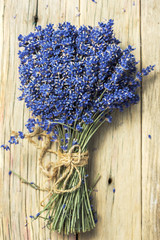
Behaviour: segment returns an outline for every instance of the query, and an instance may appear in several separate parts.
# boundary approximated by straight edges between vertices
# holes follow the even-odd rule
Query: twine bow
[[[84,152],[81,152],[81,147],[78,145],[73,145],[67,153],[63,153],[59,150],[56,152],[53,151],[57,156],[58,161],[54,162],[49,162],[45,168],[42,159],[41,159],[40,163],[40,167],[43,173],[47,176],[49,181],[53,180],[53,185],[51,189],[54,193],[61,193],[72,192],[79,188],[81,184],[81,176],[80,172],[78,168],[84,166],[88,164],[88,160],[89,156],[88,155],[88,151]],[[73,187],[69,189],[66,189],[66,186],[69,179],[72,174],[74,169],[77,173],[79,177],[79,181],[76,186]],[[62,183],[61,187],[59,190],[58,186]],[[78,152],[74,152],[75,149],[78,149]],[[63,171],[61,176],[61,170]]]

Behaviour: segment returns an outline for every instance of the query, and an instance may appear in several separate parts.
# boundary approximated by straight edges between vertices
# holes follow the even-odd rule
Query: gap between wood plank
[[[140,95],[140,99],[141,97],[140,102],[140,130],[141,128],[140,136],[140,174],[141,174],[140,178],[141,190],[141,195],[140,193],[141,199],[141,240],[142,240],[142,83],[141,81]],[[140,73],[142,70],[142,34],[141,17],[141,0],[139,0],[139,28],[140,45]]]

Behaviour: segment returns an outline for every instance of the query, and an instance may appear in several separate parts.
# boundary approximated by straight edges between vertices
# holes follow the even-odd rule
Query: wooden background
[[[18,43],[17,38],[19,34],[27,34],[34,30],[36,24],[44,26],[48,23],[55,23],[69,21],[78,27],[83,24],[96,25],[100,21],[107,21],[112,17],[115,21],[114,27],[116,35],[122,42],[121,46],[125,47],[130,44],[136,47],[135,54],[138,60],[140,60],[139,69],[150,64],[156,64],[155,72],[145,79],[140,90],[141,102],[124,111],[124,113],[116,113],[112,124],[103,126],[98,132],[90,144],[91,157],[89,167],[90,182],[97,172],[101,173],[102,177],[96,188],[98,191],[94,193],[95,207],[98,213],[98,222],[96,228],[92,232],[79,235],[77,239],[84,240],[160,240],[160,162],[159,158],[160,152],[160,54],[160,7],[159,0],[97,0],[97,4],[89,0],[0,0],[0,67],[1,71],[0,84],[0,145],[7,142],[10,137],[11,130],[25,130],[24,125],[30,115],[24,104],[16,99],[20,94],[19,90],[18,69],[19,62],[17,54],[18,50]],[[37,162],[38,152],[25,140],[19,145],[11,148],[11,152],[7,152],[0,149],[0,240],[63,240],[74,240],[75,236],[64,237],[51,232],[47,229],[43,228],[44,224],[42,220],[30,223],[25,228],[25,223],[30,220],[25,218],[40,211],[39,202],[44,195],[27,186],[20,183],[19,179],[13,176],[9,177],[8,172],[10,168],[30,181],[34,181],[40,184],[43,180],[39,173]],[[113,182],[108,183],[110,177]],[[149,133],[152,139],[148,138]],[[112,192],[115,187],[115,193]]]

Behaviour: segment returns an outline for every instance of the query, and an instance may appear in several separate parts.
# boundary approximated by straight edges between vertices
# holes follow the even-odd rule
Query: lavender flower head
[[[69,22],[60,23],[55,29],[51,23],[42,30],[41,26],[36,27],[36,31],[25,36],[19,35],[19,46],[24,49],[18,52],[21,63],[19,67],[20,79],[21,84],[20,89],[22,93],[18,100],[24,99],[27,107],[32,111],[33,118],[28,119],[26,126],[31,133],[37,124],[48,133],[52,132],[57,136],[55,128],[56,124],[63,124],[71,127],[75,127],[77,131],[83,131],[85,125],[91,125],[94,121],[95,114],[101,115],[101,122],[104,118],[111,123],[111,114],[114,109],[118,109],[122,111],[124,107],[128,107],[132,104],[136,104],[140,99],[136,91],[139,86],[143,75],[147,75],[155,66],[149,66],[141,71],[143,73],[138,72],[136,67],[137,63],[132,52],[134,50],[130,45],[123,51],[119,45],[120,41],[116,39],[113,33],[113,20],[109,20],[107,24],[101,22],[98,27],[82,26],[78,29]],[[67,137],[63,149],[67,148]],[[67,128],[66,126],[66,133],[68,133]]]

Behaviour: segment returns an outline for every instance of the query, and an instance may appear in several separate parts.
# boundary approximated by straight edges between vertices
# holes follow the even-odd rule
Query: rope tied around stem
[[[43,131],[38,127],[39,128],[35,128],[34,132],[27,134],[24,135],[27,139],[39,149],[41,150],[39,158],[39,166],[42,172],[47,178],[44,182],[48,181],[51,183],[51,187],[42,189],[40,190],[46,191],[48,192],[47,196],[41,201],[41,205],[43,205],[42,203],[44,202],[46,198],[54,192],[55,193],[61,194],[66,193],[70,193],[74,191],[80,187],[82,179],[81,180],[81,175],[79,170],[78,167],[82,167],[88,164],[89,155],[88,151],[84,152],[81,151],[81,147],[77,144],[72,146],[69,150],[68,152],[64,153],[60,151],[59,147],[58,146],[58,151],[54,151],[50,149],[51,140],[52,136],[48,134]],[[66,186],[72,173],[73,173],[74,169],[77,173],[79,178],[77,185],[72,187],[73,188],[66,189]],[[46,166],[44,163],[44,156],[46,152],[54,153],[57,157],[57,161],[55,162],[49,162]],[[43,147],[38,146],[38,145],[32,138],[36,136],[38,135],[47,137],[45,143]],[[13,132],[12,132],[16,137],[19,133]],[[79,150],[76,153],[75,150]],[[61,188],[57,188],[60,186],[61,184]]]
[[[78,168],[84,166],[88,164],[88,157],[89,159],[88,151],[84,152],[81,152],[81,147],[77,144],[78,145],[73,145],[67,153],[63,153],[59,150],[56,152],[52,151],[57,155],[57,161],[55,162],[50,162],[45,166],[44,167],[43,159],[40,159],[40,167],[44,175],[45,175],[49,178],[46,180],[52,181],[53,179],[53,185],[52,183],[51,191],[55,193],[70,193],[74,191],[80,187],[82,181],[80,172]],[[79,177],[79,181],[75,187],[74,185],[71,189],[66,189],[66,184],[67,186],[68,181],[74,170],[74,168],[77,173]],[[63,184],[62,185],[60,189],[58,187],[61,182]],[[74,152],[75,149],[78,149],[78,152]],[[62,169],[62,173],[61,175],[61,171]]]

